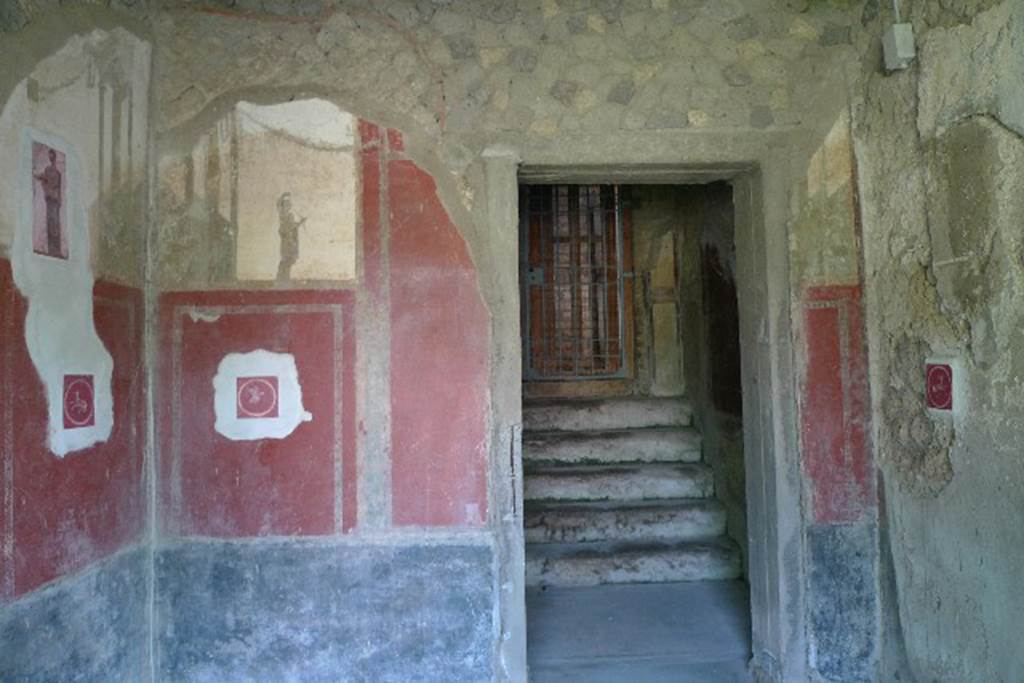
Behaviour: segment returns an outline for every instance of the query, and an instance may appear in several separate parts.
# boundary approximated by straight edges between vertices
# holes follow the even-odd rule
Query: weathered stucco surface
[[[885,487],[891,599],[897,608],[886,620],[888,645],[880,677],[890,681],[898,674],[913,680],[1017,680],[1024,674],[1014,627],[1024,606],[1016,585],[1024,568],[1024,535],[1019,520],[1024,504],[1024,464],[1018,446],[1024,423],[1020,400],[1024,351],[1020,332],[1024,310],[1024,268],[1020,227],[1024,218],[1024,116],[1023,49],[1024,5],[1012,2],[963,3],[960,13],[914,6],[912,16],[919,33],[919,63],[910,71],[890,76],[869,75],[857,107],[855,133],[862,190],[877,450]],[[925,413],[923,359],[932,356],[960,359],[967,403],[951,418],[930,417]]]
[[[143,343],[142,283],[146,235],[145,217],[149,111],[149,44],[130,22],[112,22],[70,9],[64,17],[42,16],[23,32],[0,38],[0,169],[0,349],[0,384],[4,393],[0,447],[0,642],[0,679],[9,680],[100,679],[107,676],[134,679],[147,675],[149,558],[145,541]],[[64,155],[59,197],[63,249],[41,253],[32,233],[34,212],[43,203],[33,198],[32,142],[42,142]],[[66,415],[68,375],[78,376],[78,404],[85,417],[76,423]],[[7,2],[0,10],[0,24],[21,12]]]
[[[98,562],[79,574],[34,593],[0,612],[0,677],[6,681],[43,681],[66,680],[86,681],[125,680],[142,681],[148,678],[149,598],[147,589],[150,557],[146,548],[136,547],[124,551]]]
[[[182,542],[159,549],[156,561],[157,581],[162,587],[156,607],[158,618],[156,626],[158,673],[159,680],[213,683],[224,680],[335,681],[339,679],[399,682],[413,680],[484,681],[494,677],[491,655],[493,587],[491,550],[484,545],[423,545],[410,538],[411,543],[370,545],[280,541],[229,543]]]

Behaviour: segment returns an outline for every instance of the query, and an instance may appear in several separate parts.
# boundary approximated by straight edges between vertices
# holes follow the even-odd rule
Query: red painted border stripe
[[[848,285],[811,287],[806,293],[804,308],[804,330],[806,342],[806,373],[801,399],[801,431],[804,463],[810,483],[815,521],[819,523],[838,523],[855,521],[863,517],[873,496],[872,459],[867,440],[869,420],[869,398],[866,350],[864,344],[863,311],[859,287]]]

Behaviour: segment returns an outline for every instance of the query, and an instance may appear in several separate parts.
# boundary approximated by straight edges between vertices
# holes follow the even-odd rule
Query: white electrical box
[[[912,23],[898,23],[890,26],[886,31],[883,38],[883,47],[885,66],[888,71],[902,70],[908,68],[916,56],[916,51]]]

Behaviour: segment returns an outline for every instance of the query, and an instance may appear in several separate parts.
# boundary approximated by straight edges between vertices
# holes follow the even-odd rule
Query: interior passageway
[[[727,183],[698,186],[525,185],[520,192],[524,380],[524,512],[529,658],[533,680],[621,680],[625,672],[642,681],[745,680],[750,653],[750,609],[745,577],[745,507],[732,195]]]

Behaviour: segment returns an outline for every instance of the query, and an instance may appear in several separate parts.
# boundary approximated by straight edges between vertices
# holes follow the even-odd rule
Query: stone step
[[[530,467],[525,470],[524,485],[524,499],[530,501],[628,501],[679,498],[706,498],[713,495],[714,489],[712,472],[705,464],[674,464],[598,465],[553,467]]]
[[[595,432],[574,432],[558,431],[525,433],[523,439],[524,460],[530,463],[585,464],[639,462],[699,462],[701,458],[701,434],[692,427],[676,428],[658,428]]]
[[[547,431],[616,430],[655,427],[682,427],[691,425],[691,409],[687,400],[681,397],[671,398],[640,398],[629,397],[608,399],[540,399],[527,401],[523,407],[523,419],[524,431]]]
[[[599,541],[678,541],[714,537],[724,534],[726,529],[726,510],[718,501],[711,499],[669,499],[652,501],[641,501],[625,504],[620,502],[562,503],[532,503],[526,507],[524,517],[525,537],[526,543],[577,543]]]
[[[581,586],[617,583],[645,583],[737,579],[741,573],[741,562],[739,550],[732,541],[723,537],[674,543],[631,542],[563,544],[546,543],[528,545],[526,551],[526,584],[532,586]]]

